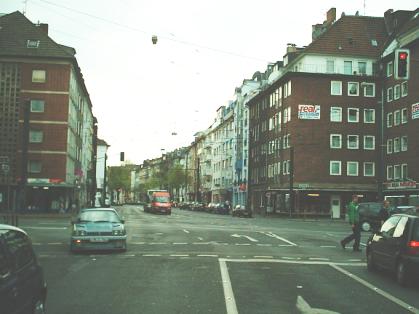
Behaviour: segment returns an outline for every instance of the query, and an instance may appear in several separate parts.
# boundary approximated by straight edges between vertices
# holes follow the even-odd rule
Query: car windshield
[[[96,210],[94,211],[88,211],[82,212],[79,216],[79,221],[84,222],[120,222],[120,220],[116,213],[112,211],[102,211]]]
[[[169,197],[163,196],[155,196],[153,199],[154,202],[165,203],[170,202],[170,201]]]

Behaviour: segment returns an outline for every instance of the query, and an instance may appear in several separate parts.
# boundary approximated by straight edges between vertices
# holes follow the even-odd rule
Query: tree
[[[108,185],[110,190],[115,190],[122,189],[126,191],[130,190],[130,182],[131,168],[133,167],[123,166],[112,166],[108,168]]]

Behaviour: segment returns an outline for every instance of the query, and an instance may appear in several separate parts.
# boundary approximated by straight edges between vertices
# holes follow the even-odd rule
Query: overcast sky
[[[108,153],[111,166],[119,164],[119,152],[124,151],[127,159],[139,165],[144,160],[160,156],[163,149],[170,151],[177,147],[189,145],[193,140],[193,134],[210,126],[214,119],[217,108],[228,103],[233,97],[235,88],[241,85],[243,79],[251,78],[255,71],[265,71],[267,63],[282,60],[288,42],[303,46],[311,43],[311,25],[324,22],[328,10],[332,7],[337,8],[337,19],[343,13],[353,16],[358,10],[361,15],[380,16],[388,9],[417,9],[418,0],[297,0],[289,1],[267,0],[54,0],[28,0],[26,4],[26,15],[31,21],[49,24],[49,36],[58,43],[74,47],[93,105],[93,113],[98,118],[99,136],[111,145]],[[25,7],[24,0],[1,0],[0,13],[10,13],[17,10],[22,12]],[[158,35],[158,45],[152,45],[152,35]]]

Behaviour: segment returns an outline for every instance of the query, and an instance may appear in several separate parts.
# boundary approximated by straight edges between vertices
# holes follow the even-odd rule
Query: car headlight
[[[116,229],[118,230],[113,230],[113,235],[118,236],[126,235],[125,234],[125,230],[123,229]]]

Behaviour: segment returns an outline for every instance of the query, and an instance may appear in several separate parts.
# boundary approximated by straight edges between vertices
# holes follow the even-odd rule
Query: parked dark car
[[[367,264],[368,270],[373,271],[380,267],[395,272],[398,284],[404,285],[408,283],[410,279],[419,279],[419,217],[415,215],[403,214],[395,214],[386,220],[381,229],[373,234],[368,240],[366,253],[367,257]]]
[[[12,226],[0,224],[0,312],[9,314],[28,313],[35,313],[40,314],[45,313],[45,305],[47,293],[47,287],[44,278],[43,271],[36,258],[28,235],[22,230]]]
[[[371,231],[378,231],[381,225],[380,211],[382,207],[382,203],[378,202],[365,202],[363,203],[359,203],[359,212],[361,225],[361,229],[366,232]],[[397,210],[391,206],[389,214],[391,215],[398,212]]]
[[[232,216],[235,217],[244,217],[251,218],[252,216],[252,211],[244,206],[240,205],[237,205],[232,211]]]
[[[123,219],[119,215],[115,209],[111,208],[93,208],[89,209],[83,209],[72,223],[72,231],[70,243],[70,251],[93,250],[110,250],[112,249],[125,251],[127,247],[126,241],[127,237]]]

